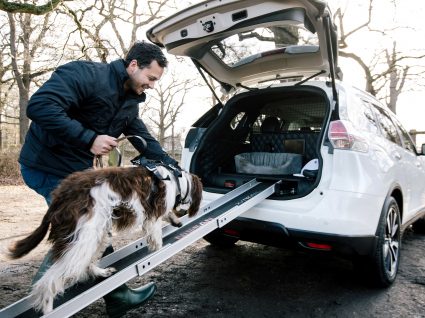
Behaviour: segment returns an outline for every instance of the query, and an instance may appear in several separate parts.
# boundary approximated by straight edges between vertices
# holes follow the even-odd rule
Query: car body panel
[[[256,220],[281,224],[290,229],[317,232],[336,235],[355,236],[374,236],[376,229],[376,225],[379,219],[380,214],[373,212],[381,209],[385,196],[378,197],[366,194],[361,194],[352,192],[329,190],[324,191],[319,187],[308,195],[300,199],[289,200],[284,202],[276,200],[265,200],[241,215],[241,217]],[[205,203],[209,203],[222,196],[219,194],[207,192],[203,195]],[[352,204],[353,200],[358,203]]]

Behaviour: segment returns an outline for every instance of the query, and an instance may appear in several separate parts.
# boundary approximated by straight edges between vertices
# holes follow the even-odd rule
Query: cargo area
[[[323,128],[329,113],[329,106],[324,91],[316,87],[304,86],[292,86],[249,91],[230,99],[214,121],[213,120],[203,134],[202,140],[197,147],[192,162],[191,171],[201,177],[205,191],[220,193],[225,193],[255,178],[262,180],[276,181],[281,180],[280,187],[271,198],[276,199],[289,199],[303,196],[309,193],[319,181],[321,170],[320,144],[323,140]]]

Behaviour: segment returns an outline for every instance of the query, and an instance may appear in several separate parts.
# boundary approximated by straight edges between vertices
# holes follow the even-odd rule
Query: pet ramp
[[[148,251],[145,237],[140,239],[102,258],[99,262],[101,268],[112,266],[118,271],[110,277],[97,282],[85,282],[67,289],[64,295],[55,298],[53,311],[43,317],[55,317],[59,318],[68,317],[76,313],[119,286],[133,278],[141,276],[214,230],[225,225],[275,192],[275,187],[279,182],[261,182],[253,179],[216,200],[206,205],[201,207],[197,215],[191,218],[185,216],[180,219],[183,224],[179,229],[171,225],[163,227],[163,247],[157,251],[153,252]],[[28,296],[0,310],[0,318],[13,317],[40,317],[40,314],[32,310],[32,297]]]

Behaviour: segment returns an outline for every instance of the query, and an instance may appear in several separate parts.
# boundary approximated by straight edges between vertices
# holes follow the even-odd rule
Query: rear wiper
[[[318,72],[319,73],[314,74],[311,76],[293,85],[296,86],[297,86],[301,85],[306,82],[313,78],[326,72],[325,70],[322,70]]]

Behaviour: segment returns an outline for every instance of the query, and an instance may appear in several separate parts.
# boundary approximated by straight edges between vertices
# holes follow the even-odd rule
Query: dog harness
[[[188,198],[189,191],[189,181],[185,178],[187,185],[187,189],[186,194],[182,198],[182,193],[180,185],[178,178],[182,178],[181,168],[175,166],[171,164],[166,164],[161,161],[157,160],[150,160],[145,157],[139,156],[131,160],[134,165],[143,166],[148,170],[159,180],[167,180],[172,181],[168,175],[165,179],[159,172],[158,169],[159,165],[164,167],[172,173],[176,180],[177,188],[177,192],[175,201],[174,208],[181,204],[190,203],[184,201]]]

